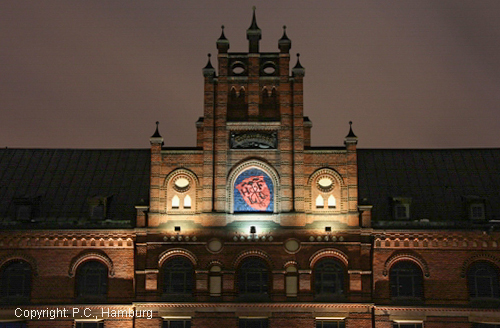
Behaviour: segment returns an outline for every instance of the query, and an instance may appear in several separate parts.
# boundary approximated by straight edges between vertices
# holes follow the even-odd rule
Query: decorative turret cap
[[[217,41],[216,44],[219,51],[219,53],[227,53],[230,46],[229,41],[225,36],[224,33],[224,25],[222,25],[221,28],[222,30],[221,35]]]
[[[159,121],[157,121],[156,124],[156,129],[153,135],[151,136],[150,141],[151,144],[159,144],[163,145],[163,139],[159,132]]]
[[[289,53],[289,51],[291,48],[291,40],[287,37],[286,30],[286,25],[284,25],[283,28],[283,35],[279,41],[278,43],[279,47],[281,53]]]
[[[304,76],[305,74],[305,70],[300,63],[299,56],[300,58],[300,54],[298,52],[297,54],[297,62],[295,66],[292,70],[292,75],[295,76]]]
[[[345,138],[344,144],[357,144],[358,140],[358,138],[354,133],[352,129],[352,121],[349,122],[350,127],[348,135]]]
[[[247,38],[249,41],[249,53],[258,53],[259,51],[259,41],[261,38],[261,31],[259,27],[257,26],[255,10],[257,9],[254,5],[253,10],[253,16],[251,25],[247,30]]]
[[[208,61],[206,65],[202,70],[203,72],[203,76],[208,77],[214,77],[215,75],[215,70],[211,63],[210,59],[211,55],[210,53],[206,56],[208,56]]]

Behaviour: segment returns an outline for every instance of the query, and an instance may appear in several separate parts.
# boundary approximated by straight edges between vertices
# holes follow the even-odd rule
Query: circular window
[[[273,74],[275,72],[275,68],[271,66],[264,68],[263,72],[264,70],[264,74],[265,73],[269,75]]]
[[[317,186],[320,191],[324,192],[328,192],[332,190],[334,186],[333,180],[331,177],[327,176],[323,176],[317,179]]]
[[[235,75],[242,75],[244,74],[246,70],[245,65],[241,62],[237,62],[233,64],[231,68],[231,72]]]
[[[190,180],[185,177],[178,177],[178,178],[174,180],[174,189],[179,192],[184,192],[188,190],[190,186]]]
[[[300,248],[300,242],[294,239],[289,239],[291,240],[287,240],[284,244],[285,250],[290,253],[294,253],[298,252]]]
[[[222,242],[218,239],[214,239],[210,241],[209,241],[207,245],[207,247],[209,251],[214,253],[219,252],[222,248],[223,247]]]
[[[276,67],[275,63],[271,62],[267,62],[263,64],[261,70],[262,68],[262,72],[266,75],[274,75],[276,72]]]

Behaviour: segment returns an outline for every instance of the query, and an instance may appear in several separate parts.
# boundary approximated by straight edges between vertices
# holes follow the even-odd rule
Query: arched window
[[[474,262],[470,267],[467,274],[468,280],[469,290],[469,294],[471,298],[499,298],[499,285],[498,272],[496,268],[491,264],[487,262]]]
[[[25,299],[23,300],[29,299],[31,291],[31,266],[27,262],[19,260],[15,260],[8,263],[2,268],[1,275],[1,299],[10,299],[14,298]]]
[[[180,200],[178,196],[176,195],[175,194],[172,198],[172,209],[179,209]]]
[[[264,261],[258,258],[249,258],[244,261],[239,270],[238,281],[239,285],[238,285],[240,294],[268,294],[269,285],[269,271],[267,266]]]
[[[163,295],[191,295],[193,288],[193,266],[191,262],[186,258],[178,256],[164,263],[162,267],[163,269]]]
[[[108,276],[108,269],[106,265],[98,261],[93,260],[82,263],[77,269],[76,275],[77,283],[77,297],[84,298],[96,298],[100,299],[105,298],[107,294]]]
[[[221,296],[222,292],[222,269],[219,265],[215,265],[210,268],[209,284],[210,296],[214,297],[218,297]]]
[[[342,265],[337,261],[333,259],[324,259],[317,264],[314,269],[314,288],[316,296],[340,296],[344,294],[344,270]]]
[[[242,86],[238,93],[233,85],[230,92],[228,102],[228,110],[227,117],[228,121],[244,121],[248,119],[248,115],[247,110],[248,106],[246,102],[245,95],[245,90]]]
[[[320,209],[324,208],[324,200],[322,196],[321,195],[318,195],[317,199],[316,197],[316,208]]]
[[[184,199],[184,203],[183,205],[184,209],[190,209],[191,207],[191,197],[189,195],[185,195],[187,196]]]
[[[390,268],[390,280],[391,296],[392,298],[405,297],[421,298],[423,295],[423,277],[422,272],[419,266],[413,262],[409,261],[399,261]]]
[[[332,195],[330,195],[328,199],[328,208],[333,209],[331,208],[336,208],[336,201],[334,196]]]

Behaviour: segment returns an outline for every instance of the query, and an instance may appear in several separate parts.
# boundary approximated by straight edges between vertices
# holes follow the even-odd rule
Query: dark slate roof
[[[68,149],[0,149],[0,226],[16,228],[41,228],[56,227],[75,228],[112,227],[132,227],[136,215],[134,205],[149,205],[150,149],[100,150]],[[358,149],[359,202],[373,205],[373,219],[375,226],[389,227],[404,223],[393,219],[391,201],[398,197],[411,199],[410,222],[428,220],[432,223],[459,223],[462,228],[467,220],[466,201],[472,199],[479,199],[485,202],[487,220],[500,220],[500,149],[458,149],[438,150]],[[89,219],[89,199],[103,197],[108,200],[106,220],[98,222]],[[16,219],[16,204],[27,200],[36,205],[35,222],[19,224]]]
[[[463,226],[468,219],[466,208],[467,200],[478,199],[484,201],[487,220],[500,220],[500,149],[412,149],[406,150],[390,149],[358,149],[358,167],[359,197],[360,203],[373,204],[372,219],[379,222],[392,220],[392,209],[391,200],[395,197],[406,197],[411,198],[410,212],[410,220],[429,220],[435,222],[451,221],[456,222]]]
[[[148,204],[149,194],[150,149],[102,150],[70,149],[0,149],[0,225],[16,227],[16,202],[28,201],[33,203],[35,222],[26,225],[39,228],[54,226],[74,227],[111,226],[132,226],[135,215],[135,205]],[[107,198],[107,211],[106,220],[99,222],[88,222],[90,217],[89,198],[102,197]]]

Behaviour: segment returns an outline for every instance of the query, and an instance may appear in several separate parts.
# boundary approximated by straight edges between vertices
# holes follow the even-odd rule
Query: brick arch
[[[291,266],[295,266],[298,270],[298,263],[296,261],[292,260],[289,261],[285,262],[287,263],[284,263],[283,267],[286,271],[286,267],[287,268]]]
[[[206,267],[209,271],[211,267],[215,266],[219,266],[221,269],[224,268],[224,264],[221,261],[217,260],[213,260],[209,262]]]
[[[395,253],[388,258],[384,264],[383,275],[387,276],[390,268],[396,263],[400,261],[410,261],[418,265],[426,278],[430,277],[429,269],[427,264],[423,257],[418,254],[411,252],[399,252]]]
[[[253,159],[248,159],[240,163],[235,165],[230,171],[227,178],[228,182],[226,188],[226,212],[230,213],[234,213],[234,184],[239,175],[245,171],[252,168],[256,168],[261,170],[265,172],[273,182],[273,198],[274,208],[273,213],[279,213],[280,209],[280,199],[279,195],[280,191],[280,180],[279,175],[273,166],[260,159],[255,158]]]
[[[500,271],[500,259],[497,257],[493,255],[485,253],[480,253],[468,258],[468,259],[463,262],[461,269],[461,276],[462,278],[466,278],[469,267],[474,263],[479,261],[488,262],[495,266],[498,271]]]
[[[163,186],[167,187],[171,179],[178,175],[185,175],[189,176],[195,183],[197,187],[200,183],[196,174],[190,170],[183,168],[177,168],[170,172],[165,178]]]
[[[100,262],[107,266],[108,270],[108,276],[113,277],[115,273],[114,270],[114,266],[112,261],[106,253],[100,252],[92,251],[94,252],[87,252],[81,253],[72,259],[70,266],[69,272],[68,273],[69,277],[74,277],[76,273],[78,266],[87,261],[91,260],[95,260]]]
[[[318,169],[311,174],[308,179],[307,184],[305,196],[305,201],[308,211],[313,211],[317,210],[315,203],[318,196],[324,197],[325,204],[328,200],[328,197],[332,195],[335,197],[336,203],[336,207],[335,211],[341,211],[343,206],[346,206],[345,202],[342,202],[342,190],[346,189],[347,187],[343,178],[335,169],[327,167],[322,168]],[[322,190],[316,187],[315,183],[321,176],[326,176],[330,177],[333,181],[334,185],[330,190]]]
[[[31,256],[21,252],[15,252],[8,254],[0,258],[0,269],[4,267],[7,264],[12,261],[20,260],[28,263],[31,267],[33,276],[37,276],[38,274],[38,268],[36,260],[32,257]]]
[[[196,174],[190,170],[183,168],[176,168],[167,175],[164,180],[163,184],[161,188],[164,193],[166,200],[167,200],[164,205],[164,209],[167,210],[169,209],[169,200],[173,195],[177,195],[183,199],[188,195],[192,198],[191,209],[188,211],[195,211],[199,208],[198,204],[199,200],[199,196],[201,193],[201,186],[198,178]],[[185,176],[194,184],[184,191],[180,190],[176,190],[172,183],[176,178],[181,176]]]
[[[339,250],[331,248],[329,248],[318,251],[311,256],[309,260],[310,268],[312,269],[316,264],[319,261],[326,258],[333,258],[338,260],[344,265],[347,270],[348,266],[348,259],[347,255]]]
[[[317,170],[313,173],[311,175],[308,180],[308,185],[311,186],[311,185],[319,176],[324,175],[329,175],[333,177],[339,184],[339,186],[345,186],[344,180],[338,172],[332,168],[326,167]]]
[[[193,265],[195,268],[198,262],[197,258],[195,254],[185,249],[180,248],[176,248],[174,249],[170,249],[163,252],[158,258],[158,268],[161,268],[166,261],[172,258],[177,256],[181,256],[186,258],[190,260]]]
[[[249,250],[241,252],[235,259],[233,262],[233,269],[237,269],[246,258],[253,257],[257,257],[265,261],[271,270],[274,268],[274,264],[270,256],[265,252],[261,250],[257,249],[252,249],[254,250]]]

